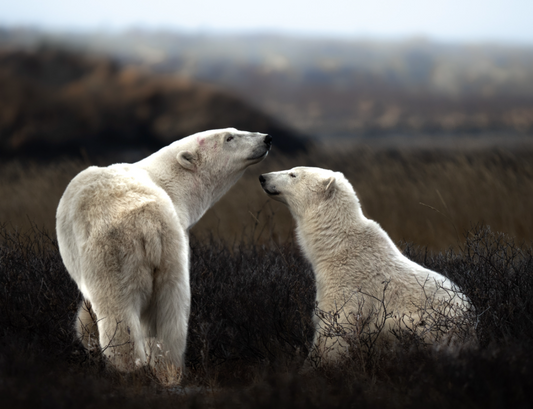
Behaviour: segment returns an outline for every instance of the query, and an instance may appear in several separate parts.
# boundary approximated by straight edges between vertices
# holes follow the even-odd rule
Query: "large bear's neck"
[[[241,175],[232,175],[222,178],[213,169],[201,169],[193,171],[182,168],[176,160],[176,150],[171,146],[164,148],[138,163],[138,165],[147,171],[154,182],[166,192],[173,203],[181,225],[187,229],[191,228],[215,202],[219,200],[236,181]]]

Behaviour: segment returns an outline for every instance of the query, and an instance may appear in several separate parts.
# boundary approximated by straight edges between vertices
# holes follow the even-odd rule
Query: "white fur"
[[[240,177],[247,167],[262,160],[267,155],[270,145],[263,134],[247,132],[230,128],[199,133],[177,141],[135,164],[117,164],[106,167],[90,167],[79,174],[70,182],[58,206],[56,227],[60,253],[67,269],[82,293],[85,301],[80,308],[76,327],[78,335],[86,347],[90,347],[96,336],[106,356],[121,370],[129,370],[150,360],[150,353],[144,345],[148,338],[155,338],[156,343],[163,346],[163,353],[171,365],[182,368],[185,349],[190,305],[188,231],[202,216]]]
[[[304,254],[311,264],[316,278],[317,293],[316,298],[318,310],[328,313],[337,313],[337,323],[354,326],[368,315],[386,307],[392,318],[400,319],[416,327],[421,321],[420,310],[436,308],[439,303],[458,306],[458,311],[468,308],[468,301],[450,280],[438,273],[427,269],[411,261],[402,254],[379,224],[365,217],[353,187],[341,173],[318,168],[298,167],[290,170],[266,174],[259,177],[263,188],[272,198],[287,204],[296,222],[296,230],[298,242]],[[315,320],[316,331],[314,346],[330,360],[338,359],[345,352],[348,345],[340,336],[321,339],[320,333],[324,332],[326,324],[316,315]]]

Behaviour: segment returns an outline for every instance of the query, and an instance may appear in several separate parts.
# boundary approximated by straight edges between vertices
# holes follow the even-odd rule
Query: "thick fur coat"
[[[452,315],[467,309],[468,301],[459,291],[456,285],[440,274],[425,268],[410,260],[402,254],[379,224],[365,217],[353,187],[341,173],[318,168],[298,167],[290,170],[260,175],[260,181],[266,193],[288,206],[296,222],[296,230],[298,242],[304,254],[311,264],[316,278],[316,300],[318,309],[315,318],[316,333],[314,342],[315,352],[330,360],[335,360],[348,351],[345,333],[356,334],[365,331],[381,331],[385,337],[389,335],[399,321],[404,328],[409,327],[420,333],[427,339],[431,339],[431,330],[424,332],[426,312],[444,307]]]
[[[77,335],[88,349],[98,343],[104,353],[119,370],[131,370],[157,358],[182,369],[186,342],[190,304],[188,231],[202,216],[241,176],[247,167],[265,158],[271,146],[271,136],[228,128],[199,133],[177,141],[135,164],[117,164],[106,167],[90,167],[79,174],[70,182],[59,203],[56,228],[60,252],[65,265],[84,297],[84,302],[80,308],[76,325]],[[148,338],[157,346],[156,350],[147,349]]]

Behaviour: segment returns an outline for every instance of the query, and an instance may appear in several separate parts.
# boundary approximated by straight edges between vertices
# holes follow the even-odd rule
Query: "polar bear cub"
[[[315,329],[314,352],[329,361],[335,361],[347,352],[346,327],[352,328],[351,334],[361,334],[363,325],[380,327],[381,333],[380,338],[392,337],[391,331],[399,321],[403,327],[414,328],[419,334],[427,326],[425,312],[438,310],[441,305],[451,315],[467,311],[469,304],[466,298],[450,280],[411,261],[402,254],[379,224],[365,217],[354,189],[342,173],[318,168],[297,167],[289,170],[264,174],[259,177],[262,187],[270,197],[287,205],[296,222],[297,240],[304,254],[311,264],[316,278],[316,299],[318,311],[314,318]],[[431,329],[422,336],[431,339]],[[367,321],[373,314],[374,323]]]
[[[78,174],[69,184],[61,199],[57,210],[56,227],[60,252],[66,268],[78,286],[85,300],[79,310],[76,328],[78,336],[87,347],[91,347],[91,338],[96,336],[104,353],[119,370],[129,370],[153,360],[145,345],[147,339],[154,339],[163,360],[179,369],[183,368],[190,306],[188,231],[202,216],[241,176],[246,168],[263,160],[271,149],[272,139],[269,135],[227,128],[202,132],[181,139],[134,164],[117,164],[106,167],[92,166]]]

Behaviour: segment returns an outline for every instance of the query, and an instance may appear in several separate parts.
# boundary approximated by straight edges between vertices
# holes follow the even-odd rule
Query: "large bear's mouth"
[[[249,158],[246,159],[250,160],[261,160],[265,158],[270,150],[272,146],[272,137],[269,135],[265,135],[265,137],[262,144],[254,150]]]
[[[260,152],[257,152],[257,150],[252,153],[252,156],[248,157],[247,160],[256,160],[261,159],[267,156],[269,151],[270,150],[264,150],[262,148]]]

